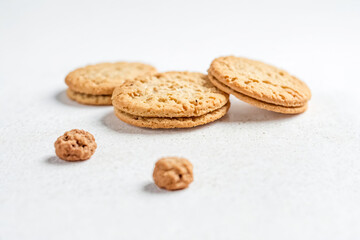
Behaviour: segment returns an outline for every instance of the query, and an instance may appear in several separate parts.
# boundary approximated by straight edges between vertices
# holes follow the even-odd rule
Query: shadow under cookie
[[[68,165],[79,164],[84,161],[72,161],[74,162],[65,161],[56,156],[50,156],[45,159],[45,163],[51,165]]]
[[[67,96],[66,90],[63,90],[59,92],[55,95],[56,102],[57,100],[59,103],[73,107],[83,108],[88,107],[85,105],[77,103],[79,102],[74,101]],[[89,104],[88,106],[90,106]]]
[[[231,108],[225,116],[218,121],[224,123],[228,122],[229,123],[237,122],[238,123],[262,122],[281,121],[293,118],[297,116],[296,114],[283,114],[259,108],[236,99],[232,99],[231,104]]]
[[[154,194],[163,194],[170,193],[170,192],[163,189],[161,189],[155,185],[155,184],[151,182],[151,183],[146,184],[143,188],[143,191],[147,193]]]

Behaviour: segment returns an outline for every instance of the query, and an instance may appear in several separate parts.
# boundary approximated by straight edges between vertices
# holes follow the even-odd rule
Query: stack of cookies
[[[230,107],[229,94],[233,95],[239,99],[262,109],[287,114],[298,114],[307,110],[307,103],[311,97],[311,92],[305,83],[285,71],[261,62],[239,57],[229,56],[217,58],[212,61],[207,75],[191,72],[173,72],[157,73],[154,67],[141,63],[129,63],[125,62],[97,64],[78,69],[68,74],[65,81],[68,86],[67,95],[72,99],[82,104],[101,105],[113,105],[116,116],[123,121],[134,126],[150,128],[188,128],[210,123],[224,116]]]
[[[132,79],[139,76],[155,73],[156,69],[152,66],[141,63],[118,62],[116,63],[103,63],[92,65],[77,69],[67,75],[65,82],[68,86],[67,94],[69,98],[83,104],[94,105],[111,105],[111,99],[112,93],[115,87],[119,86],[128,79]]]
[[[135,79],[126,81],[123,85],[115,89],[112,98],[112,103],[114,107],[116,116],[124,122],[140,127],[153,128],[188,128],[210,123],[224,116],[227,112],[230,106],[229,98],[228,94],[215,87],[204,74],[191,72],[167,72],[147,76],[139,77]]]
[[[285,71],[261,62],[239,57],[229,56],[217,58],[213,61],[208,71],[208,75],[211,82],[218,88],[225,92],[233,95],[239,99],[260,108],[276,112],[288,114],[296,114],[304,112],[307,108],[307,103],[311,96],[310,90],[305,83]]]

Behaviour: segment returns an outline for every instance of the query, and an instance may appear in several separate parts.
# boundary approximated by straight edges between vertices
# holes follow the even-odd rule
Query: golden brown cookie
[[[189,128],[194,127],[212,122],[219,119],[224,116],[227,112],[230,106],[229,100],[226,105],[214,111],[205,114],[200,116],[190,117],[176,117],[172,118],[168,117],[143,117],[129,114],[122,111],[116,108],[114,108],[115,115],[121,120],[129,124],[139,127],[142,127],[156,129],[164,128],[162,129],[177,128]]]
[[[112,103],[111,99],[111,95],[94,95],[76,92],[68,88],[66,92],[68,97],[73,100],[78,102],[79,103],[89,105],[111,105]]]
[[[167,190],[178,190],[182,189],[187,188],[189,184],[193,181],[193,167],[191,163],[187,159],[183,158],[175,157],[166,157],[162,158],[156,162],[155,167],[153,173],[153,178],[155,183],[158,187],[163,188]]]
[[[73,130],[66,132],[56,140],[55,145],[54,143],[56,155],[60,158],[67,161],[81,161],[89,159],[94,153],[97,147],[94,136],[88,132],[83,130],[73,129]]]
[[[111,103],[108,99],[112,94],[114,88],[120,85],[125,81],[131,79],[141,76],[155,73],[156,69],[152,66],[141,63],[121,62],[117,62],[115,63],[102,63],[88,66],[74,70],[66,76],[65,81],[69,88],[72,92],[68,96],[75,101],[79,100],[79,103],[98,105],[111,105]],[[100,96],[98,100],[94,99],[98,96]],[[82,93],[87,95],[79,95]]]
[[[305,105],[298,107],[286,107],[269,103],[264,102],[247,96],[230,88],[224,84],[218,81],[210,74],[208,76],[210,80],[216,87],[225,92],[233,95],[239,99],[245,102],[260,108],[275,112],[287,114],[298,114],[303,112],[306,111],[307,107],[307,102]]]
[[[219,57],[212,62],[208,72],[211,75],[219,82],[225,85],[229,88],[244,95],[264,102],[287,107],[301,107],[306,105],[307,101],[311,98],[311,94],[310,90],[305,83],[285,71],[261,62],[239,57],[228,56],[226,57]]]
[[[126,113],[137,116],[148,117],[192,117],[204,115],[222,107],[228,102],[228,94],[218,89],[211,83],[206,75],[200,73],[188,72],[167,72],[165,73],[160,73],[149,76],[140,77],[135,80],[130,80],[115,89],[112,98],[112,103],[114,107]]]

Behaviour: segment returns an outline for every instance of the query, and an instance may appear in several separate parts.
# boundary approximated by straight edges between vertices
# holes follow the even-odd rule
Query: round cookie
[[[187,159],[178,157],[167,157],[159,159],[156,163],[153,174],[154,183],[159,187],[170,191],[183,189],[188,187],[193,180],[193,165]]]
[[[54,142],[55,150],[56,154],[60,159],[68,161],[81,161],[89,159],[94,153],[97,147],[94,136],[90,133],[86,131],[77,129],[73,129],[73,130],[65,132],[62,136],[58,137],[55,143]]]
[[[261,62],[239,57],[228,56],[214,59],[209,69],[209,73],[218,81],[224,84],[228,87],[242,94],[259,100],[265,102],[288,107],[297,107],[304,106],[307,101],[311,98],[311,94],[310,90],[305,83],[285,71]]]
[[[233,90],[222,83],[218,81],[210,74],[208,76],[210,81],[218,88],[223,91],[233,95],[239,99],[254,106],[267,110],[280,113],[287,114],[298,114],[303,112],[306,111],[307,107],[307,102],[305,105],[298,107],[286,107],[278,105],[268,103],[252,98]]]
[[[77,69],[71,72],[66,76],[65,81],[71,90],[75,92],[90,94],[95,95],[111,95],[115,87],[119,86],[126,80],[135,78],[144,75],[151,74],[156,72],[155,68],[149,65],[141,63],[121,62],[117,62],[115,63],[103,63],[92,65]]]
[[[228,102],[228,94],[218,89],[211,83],[206,75],[200,73],[188,72],[167,72],[165,73],[160,73],[149,76],[140,77],[135,80],[131,80],[127,81],[122,85],[114,90],[112,98],[112,103],[114,107],[128,114],[145,117],[189,117],[200,116],[206,114],[222,107]]]
[[[189,128],[194,127],[212,122],[219,119],[224,116],[227,112],[230,106],[229,100],[228,103],[222,107],[214,111],[200,116],[194,117],[177,117],[173,118],[161,117],[144,117],[132,115],[124,112],[114,107],[115,114],[119,119],[127,123],[138,127],[142,127],[156,129],[161,128],[165,129],[174,128]]]
[[[68,88],[66,92],[68,97],[73,100],[78,102],[79,103],[89,105],[110,105],[112,104],[111,99],[111,95],[94,95],[76,92],[75,92]]]

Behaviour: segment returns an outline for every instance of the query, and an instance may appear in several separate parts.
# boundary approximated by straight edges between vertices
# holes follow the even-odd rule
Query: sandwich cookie
[[[111,98],[113,90],[127,80],[141,76],[156,73],[156,69],[149,65],[141,63],[119,62],[114,63],[103,63],[92,65],[77,69],[68,74],[65,79],[65,82],[68,86],[67,94],[69,98],[83,104],[94,105],[111,105]]]
[[[230,106],[229,99],[229,95],[215,87],[204,74],[191,72],[166,72],[138,78],[135,80],[129,80],[119,87],[115,88],[112,98],[112,102],[116,116],[123,121],[132,125],[149,128],[188,128],[212,122],[224,116],[227,112]]]
[[[297,114],[306,111],[307,107],[307,103],[311,97],[311,92],[305,83],[285,71],[261,62],[239,57],[230,56],[214,59],[208,71],[209,80],[218,88],[227,93],[232,94],[241,100],[257,107],[276,112],[288,114]]]

